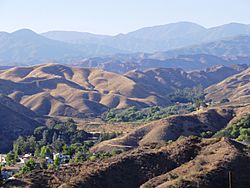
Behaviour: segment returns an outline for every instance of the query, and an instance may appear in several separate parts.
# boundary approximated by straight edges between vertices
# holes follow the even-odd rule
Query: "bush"
[[[123,152],[121,151],[123,150],[121,150],[114,148],[113,150],[112,148],[111,155],[113,156],[117,155]]]
[[[35,159],[29,159],[24,165],[19,172],[19,174],[24,174],[31,171],[35,169],[36,164],[34,160]]]
[[[227,128],[220,131],[215,134],[214,137],[227,137],[238,140],[239,141],[246,141],[250,140],[250,116],[245,116],[239,119],[235,122],[229,125]]]
[[[18,155],[17,155],[12,151],[8,153],[6,157],[6,163],[9,165],[13,165],[17,162],[18,158]]]
[[[54,166],[58,168],[60,165],[60,160],[59,156],[55,156],[57,157],[54,159]]]
[[[223,99],[219,102],[221,103],[224,104],[222,103],[226,103],[230,102],[230,100],[226,98]]]
[[[94,155],[91,155],[91,157],[90,155],[88,159],[92,161],[96,160],[98,158]]]
[[[54,169],[54,168],[53,164],[48,164],[48,169],[50,170]]]
[[[41,148],[40,157],[44,158],[47,157],[51,157],[52,155],[52,151],[48,146],[44,146]]]
[[[205,131],[207,132],[202,132],[201,135],[201,137],[206,138],[211,138],[213,136],[213,132],[209,131]]]

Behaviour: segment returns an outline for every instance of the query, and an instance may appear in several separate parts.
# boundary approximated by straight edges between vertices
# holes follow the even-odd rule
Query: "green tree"
[[[13,149],[16,155],[22,155],[26,153],[34,153],[36,148],[37,142],[36,144],[35,137],[33,136],[29,136],[31,137],[23,138],[25,137],[20,137],[15,141],[13,145]]]
[[[55,167],[59,167],[60,165],[60,160],[59,156],[56,156],[54,160],[54,165]]]
[[[202,132],[201,135],[201,137],[206,138],[211,138],[212,137],[214,133],[210,131],[205,131],[207,132]]]
[[[17,161],[17,155],[12,151],[8,153],[6,157],[6,163],[10,165],[15,164]]]
[[[52,141],[53,143],[57,141],[56,140],[58,139],[57,133],[55,131],[52,138]]]
[[[250,115],[246,116],[244,116],[241,118],[232,123],[231,123],[224,129],[218,132],[213,136],[216,137],[221,137],[223,136],[228,137],[233,139],[237,139],[239,141],[243,141],[248,143],[250,139]]]
[[[47,146],[43,146],[41,149],[41,151],[40,156],[44,158],[47,156],[49,157],[53,154],[52,153],[51,149]]]
[[[113,156],[117,155],[123,152],[121,151],[123,150],[121,150],[114,148],[113,150],[112,148],[111,155]]]
[[[77,163],[81,162],[86,161],[86,157],[82,152],[78,151],[74,156],[74,158],[70,161],[76,163]]]
[[[35,158],[36,157],[40,157],[41,150],[40,147],[37,147],[34,153]]]
[[[45,126],[39,126],[41,127],[37,127],[34,131],[34,136],[35,136],[37,140],[41,140],[43,137],[43,132],[48,128]]]
[[[48,143],[49,141],[49,131],[48,130],[44,130],[43,133],[42,138],[44,142],[44,143]]]
[[[72,151],[70,146],[69,148],[66,144],[62,147],[62,153],[65,155],[72,155]]]
[[[35,169],[36,165],[36,163],[34,159],[29,159],[24,165],[19,172],[19,174],[24,174],[31,171]]]
[[[97,156],[93,155],[92,155],[87,158],[91,161],[93,161],[97,159]]]
[[[63,140],[59,138],[54,142],[52,144],[52,148],[57,152],[62,152],[63,148],[63,147],[65,144]]]
[[[48,169],[51,170],[52,170],[54,166],[52,165],[54,164],[48,164]]]

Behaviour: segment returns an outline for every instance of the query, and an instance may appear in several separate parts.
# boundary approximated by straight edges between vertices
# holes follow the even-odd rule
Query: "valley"
[[[0,44],[0,187],[14,188],[182,188],[249,188],[250,182],[250,32],[248,2],[211,1],[207,2],[181,1],[125,1],[113,2],[109,0],[101,1],[54,1],[40,0],[21,3],[15,0],[0,2],[1,21]]]
[[[46,187],[93,187],[111,187],[115,186],[124,187],[184,187],[188,185],[202,185],[206,187],[219,186],[223,187],[229,170],[236,172],[241,164],[239,161],[249,161],[248,146],[250,136],[249,131],[249,114],[250,104],[248,88],[249,78],[249,69],[247,65],[240,65],[226,66],[218,65],[202,71],[185,72],[184,70],[172,68],[158,68],[141,71],[130,71],[124,74],[114,73],[95,68],[83,68],[73,67],[57,64],[44,64],[40,65],[10,68],[0,72],[0,78],[2,83],[0,103],[8,115],[3,118],[2,124],[9,129],[8,137],[1,137],[9,141],[1,151],[9,151],[13,142],[13,153],[18,156],[23,156],[30,152],[37,165],[25,171],[23,166],[15,177],[15,181],[6,181],[6,187],[35,187],[39,185]],[[62,156],[69,156],[69,161],[49,164],[40,161],[53,154],[62,153]],[[10,108],[15,117],[20,117],[24,123],[9,124],[11,116]],[[243,176],[237,174],[236,183],[244,188],[247,182],[238,182]],[[11,130],[18,130],[18,126],[25,128],[31,132],[16,133]],[[218,176],[223,177],[215,183],[209,176]],[[133,181],[127,181],[135,176],[140,177]],[[235,129],[238,131],[236,136],[232,136]],[[111,178],[115,172],[117,179]],[[19,164],[14,157],[14,164]],[[166,161],[165,167],[161,161]],[[43,151],[50,152],[43,155]],[[118,173],[117,169],[124,169]],[[125,171],[127,168],[131,175]]]

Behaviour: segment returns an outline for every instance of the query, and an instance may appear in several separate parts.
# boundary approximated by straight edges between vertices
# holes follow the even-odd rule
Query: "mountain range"
[[[28,29],[22,29],[12,33],[0,32],[0,65],[14,65],[33,64],[37,64],[46,61],[46,62],[51,61],[76,57],[81,57],[97,55],[104,55],[116,53],[121,52],[121,51],[112,48],[106,47],[97,46],[92,44],[84,44],[78,45],[52,40],[44,37]]]
[[[27,29],[23,29],[12,33],[0,32],[0,152],[8,153],[15,143],[14,149],[22,149],[23,154],[34,150],[34,160],[41,164],[34,166],[35,170],[25,173],[31,160],[25,164],[14,179],[4,182],[4,187],[117,187],[126,188],[173,187],[177,188],[194,187],[212,188],[217,187],[228,187],[228,173],[233,172],[233,187],[249,187],[250,158],[249,154],[250,98],[250,25],[233,23],[211,28],[207,28],[187,21],[159,26],[144,28],[125,34],[111,36],[77,32],[55,31],[39,34]],[[56,166],[56,159],[51,167],[42,164],[48,156],[43,160],[44,149],[53,152],[61,152],[70,156],[70,163],[60,165],[61,159]],[[92,138],[76,139],[83,133],[91,132]],[[40,138],[33,136],[34,130],[38,133]],[[189,108],[184,111],[177,108]],[[20,136],[25,138],[16,140]]]
[[[163,58],[175,57],[181,54],[182,55],[204,54],[208,54],[218,56],[232,57],[239,56],[249,56],[250,54],[250,47],[249,45],[250,39],[249,35],[240,35],[242,36],[231,37],[233,38],[220,39],[222,40],[207,43],[195,45],[178,49],[172,50],[165,52],[163,52],[155,53],[154,56],[160,55],[162,59]]]
[[[217,65],[222,65],[229,66],[237,64],[249,64],[250,60],[250,57],[247,56],[221,57],[213,55],[203,54],[179,55],[175,57],[167,57],[168,53],[161,52],[152,54],[124,55],[117,55],[106,57],[100,57],[88,58],[81,60],[76,60],[72,62],[67,64],[79,67],[90,68],[100,68],[104,70],[122,74],[132,70],[137,70],[141,71],[146,70],[152,68],[180,68],[186,71],[203,70],[210,68]]]
[[[166,51],[168,50],[201,43],[205,43],[239,35],[246,35],[250,34],[250,25],[241,24],[237,23],[232,23],[211,28],[206,28],[200,25],[190,22],[180,22],[163,25],[143,28],[126,34],[120,34],[115,36],[95,35],[88,33],[75,32],[67,31],[52,31],[41,34],[48,38],[65,42],[81,44],[85,43],[89,43],[108,46],[118,49],[130,52],[145,52]]]
[[[52,31],[45,33],[39,34],[27,29],[22,29],[12,33],[0,32],[0,65],[4,66],[17,65],[29,65],[56,61],[60,63],[67,63],[69,64],[87,60],[84,58],[103,57],[114,58],[120,60],[133,61],[134,58],[163,60],[181,55],[198,54],[203,54],[219,56],[249,56],[249,44],[250,26],[237,23],[228,24],[208,29],[196,24],[188,22],[180,22],[159,26],[144,28],[125,34],[121,34],[114,36],[99,35],[88,33],[65,31]]]

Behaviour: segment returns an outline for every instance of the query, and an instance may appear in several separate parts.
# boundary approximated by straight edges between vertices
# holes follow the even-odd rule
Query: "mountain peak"
[[[193,22],[187,21],[179,21],[181,22],[177,22],[168,24],[165,25],[189,25],[203,27],[203,26]]]
[[[10,34],[18,36],[24,36],[22,37],[26,36],[30,36],[29,37],[33,35],[34,36],[38,36],[38,34],[33,31],[29,29],[23,28],[25,29],[21,29],[16,31]]]
[[[235,22],[231,22],[225,25],[227,25],[240,26],[245,26],[246,24]]]

